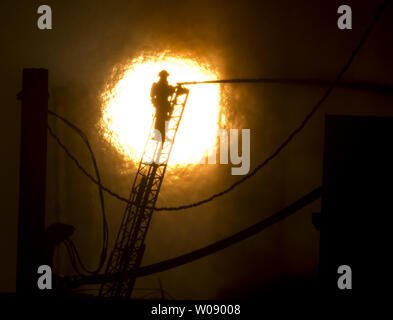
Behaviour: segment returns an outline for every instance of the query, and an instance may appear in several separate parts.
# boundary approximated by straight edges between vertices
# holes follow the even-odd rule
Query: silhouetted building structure
[[[391,277],[390,260],[392,225],[386,221],[393,212],[392,190],[393,172],[393,155],[392,151],[393,131],[393,118],[362,117],[350,116],[327,116],[326,121],[323,182],[324,188],[322,202],[322,210],[320,222],[321,241],[320,254],[320,272],[322,284],[322,292],[332,297],[352,297],[370,299],[377,294],[382,292],[387,284],[387,278]],[[350,267],[352,271],[352,289],[338,289],[338,282],[339,274],[338,269],[342,264]]]

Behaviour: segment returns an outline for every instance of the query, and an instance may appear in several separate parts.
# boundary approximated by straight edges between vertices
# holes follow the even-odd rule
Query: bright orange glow
[[[138,163],[142,154],[152,121],[155,110],[150,101],[150,92],[153,82],[158,81],[158,73],[165,68],[170,74],[168,82],[175,86],[177,82],[190,81],[198,81],[218,79],[219,75],[209,65],[200,63],[195,60],[174,56],[166,53],[159,56],[141,56],[132,60],[130,64],[125,67],[117,84],[103,93],[102,119],[100,124],[101,130],[106,140],[112,144],[125,158]],[[217,134],[220,108],[220,92],[219,85],[197,85],[189,86],[190,92],[188,99],[169,162],[170,165],[184,165],[198,162],[214,149]]]

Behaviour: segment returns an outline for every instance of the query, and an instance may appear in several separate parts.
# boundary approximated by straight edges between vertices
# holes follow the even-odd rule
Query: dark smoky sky
[[[86,132],[96,153],[104,184],[125,197],[129,193],[136,166],[127,162],[100,136],[98,124],[101,116],[100,96],[114,66],[123,64],[145,52],[157,53],[167,50],[209,63],[217,69],[223,78],[278,77],[333,79],[347,60],[376,11],[380,1],[174,1],[14,1],[2,0],[1,5],[1,81],[2,121],[0,137],[2,149],[1,168],[2,219],[0,225],[0,248],[1,254],[0,291],[15,291],[20,121],[20,104],[15,98],[21,87],[22,69],[26,67],[49,68],[50,86],[50,107],[74,122]],[[364,91],[337,89],[308,125],[280,156],[248,182],[229,194],[209,204],[188,211],[155,213],[149,231],[143,264],[148,264],[188,252],[230,235],[277,211],[322,184],[324,116],[328,113],[362,115],[393,116],[392,97]],[[196,299],[255,297],[263,291],[294,279],[311,279],[317,274],[320,235],[311,225],[311,213],[321,210],[318,201],[262,233],[211,256],[165,272],[138,279],[136,287],[158,287],[158,278],[175,298]],[[273,151],[302,119],[324,92],[323,87],[310,87],[250,84],[222,85],[230,128],[251,128],[251,168],[255,166]],[[48,137],[47,206],[47,224],[60,221],[77,227],[73,238],[87,264],[92,267],[97,264],[101,241],[101,222],[96,188],[63,153],[52,139]],[[393,5],[389,5],[344,78],[348,80],[393,84],[392,40],[393,20]],[[221,165],[209,166],[204,165],[168,173],[157,205],[174,205],[196,201],[224,188],[238,178],[230,175],[230,166]],[[49,119],[53,127],[85,166],[93,173],[86,148],[70,130],[53,119]],[[111,243],[115,237],[125,205],[105,194]],[[53,11],[53,30],[39,30],[36,26],[38,5],[49,4]],[[353,29],[344,31],[337,29],[337,8],[342,4],[351,5],[353,13]],[[66,274],[72,272],[62,247],[56,257],[57,271]]]

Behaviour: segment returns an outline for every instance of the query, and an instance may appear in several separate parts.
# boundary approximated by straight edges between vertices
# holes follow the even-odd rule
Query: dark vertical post
[[[20,160],[19,195],[18,238],[17,269],[16,287],[18,295],[34,295],[38,293],[37,280],[37,267],[42,264],[43,238],[45,223],[45,198],[46,176],[47,136],[48,87],[48,69],[23,69],[22,92],[17,96],[21,101],[21,125]]]

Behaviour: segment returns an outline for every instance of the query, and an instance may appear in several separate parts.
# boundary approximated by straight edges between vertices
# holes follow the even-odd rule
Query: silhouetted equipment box
[[[384,289],[389,289],[388,279],[393,270],[389,267],[392,253],[391,247],[393,231],[393,226],[390,222],[393,211],[393,159],[392,155],[393,141],[393,118],[387,118],[328,115],[326,119],[323,181],[324,187],[322,202],[321,224],[320,271],[322,292],[331,296],[373,298]],[[337,285],[339,276],[337,268],[341,265],[349,265],[352,271],[352,289],[340,290]]]

